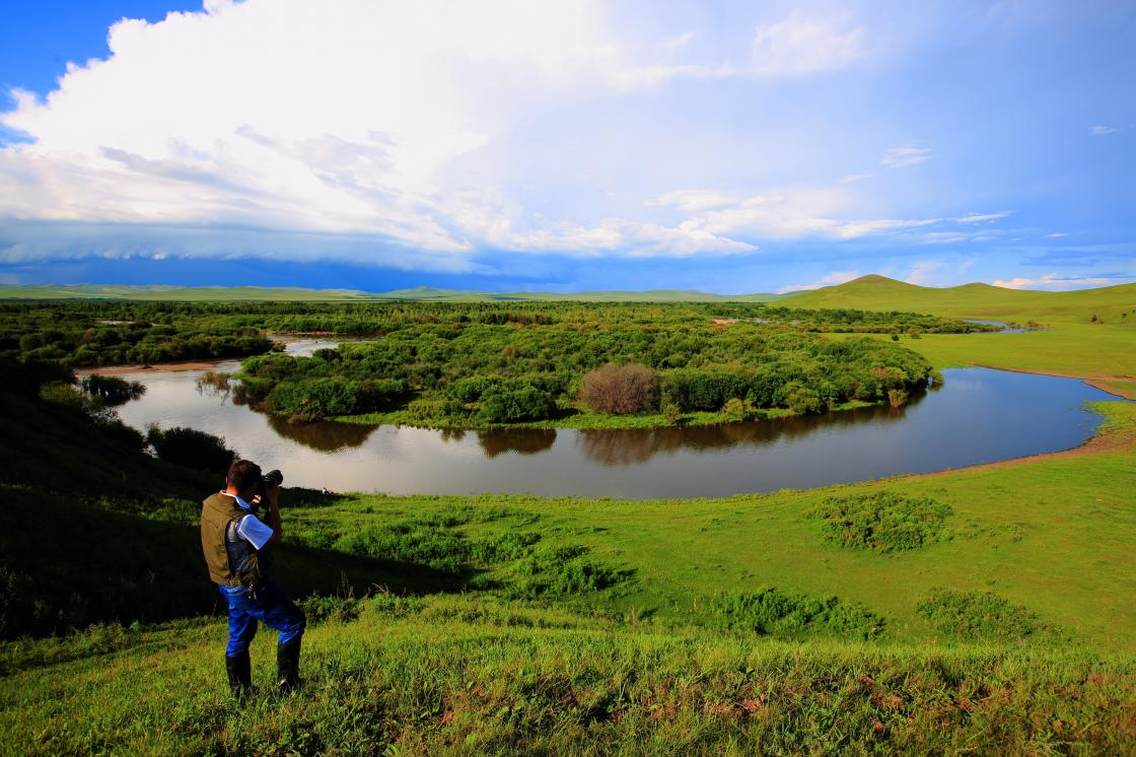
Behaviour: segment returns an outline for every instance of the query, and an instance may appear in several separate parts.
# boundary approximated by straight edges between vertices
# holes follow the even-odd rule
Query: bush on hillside
[[[739,630],[790,639],[795,639],[817,634],[868,640],[881,636],[885,627],[885,619],[858,604],[843,602],[835,597],[821,597],[783,592],[775,588],[765,587],[753,592],[739,592],[722,595],[716,601],[714,606],[722,626],[730,630]]]
[[[935,589],[928,598],[917,605],[917,612],[941,633],[949,637],[967,641],[990,640],[1019,640],[1053,630],[1045,625],[1036,614],[1024,607],[1014,604],[992,592],[968,592],[943,589]]]
[[[916,549],[930,543],[949,540],[951,536],[945,521],[954,513],[949,506],[930,498],[913,497],[886,491],[863,495],[832,497],[825,500],[814,513],[825,522],[826,539],[844,547],[888,553]]]
[[[642,365],[632,363],[623,365],[608,364],[589,372],[584,377],[578,398],[590,409],[595,412],[611,414],[627,414],[657,410],[659,403],[659,382],[657,374],[652,370]]]
[[[233,461],[238,456],[236,452],[228,448],[223,438],[190,428],[174,427],[164,431],[155,425],[148,427],[146,439],[159,459],[168,462],[195,470],[224,474]]]

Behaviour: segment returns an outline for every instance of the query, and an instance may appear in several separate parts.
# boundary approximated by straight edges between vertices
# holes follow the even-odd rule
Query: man
[[[265,576],[261,550],[281,540],[282,532],[278,501],[278,484],[266,483],[259,466],[249,460],[238,460],[231,465],[226,477],[226,488],[204,500],[201,519],[202,546],[210,577],[217,585],[228,606],[229,636],[226,651],[226,667],[229,685],[235,696],[243,699],[251,690],[251,665],[248,647],[256,632],[258,620],[279,632],[277,652],[278,689],[287,693],[299,685],[298,669],[301,640],[306,622],[304,614],[276,584]],[[268,506],[267,524],[256,515],[266,501]]]

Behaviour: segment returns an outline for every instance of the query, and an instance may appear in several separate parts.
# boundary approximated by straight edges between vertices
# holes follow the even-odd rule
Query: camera
[[[275,469],[263,474],[260,487],[262,492],[270,488],[279,487],[283,481],[283,476],[280,470]]]

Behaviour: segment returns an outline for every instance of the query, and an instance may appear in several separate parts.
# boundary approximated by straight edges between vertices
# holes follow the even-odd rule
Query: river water
[[[344,491],[447,494],[518,493],[635,498],[711,496],[786,488],[802,488],[964,466],[1077,447],[1093,434],[1100,418],[1083,406],[1086,401],[1116,398],[1078,380],[974,368],[944,370],[945,385],[899,409],[873,408],[784,420],[726,424],[710,427],[607,431],[540,430],[442,431],[389,426],[374,427],[330,422],[296,425],[233,404],[225,397],[198,390],[195,382],[201,371],[149,371],[123,376],[146,384],[146,395],[120,408],[121,419],[136,428],[186,426],[223,436],[231,447],[267,468],[281,468],[289,485]],[[289,345],[289,353],[306,354],[327,343],[307,341]],[[218,370],[235,370],[236,363],[219,365]]]

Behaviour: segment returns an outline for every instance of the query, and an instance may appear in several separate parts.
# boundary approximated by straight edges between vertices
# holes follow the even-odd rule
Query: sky
[[[1097,0],[758,2],[450,0],[207,0],[203,3],[144,0],[0,1],[0,284],[91,283],[342,287],[377,291],[416,286],[487,290],[695,289],[729,294],[814,288],[874,272],[932,287],[982,281],[1015,288],[1072,289],[1136,281],[1136,2]]]

